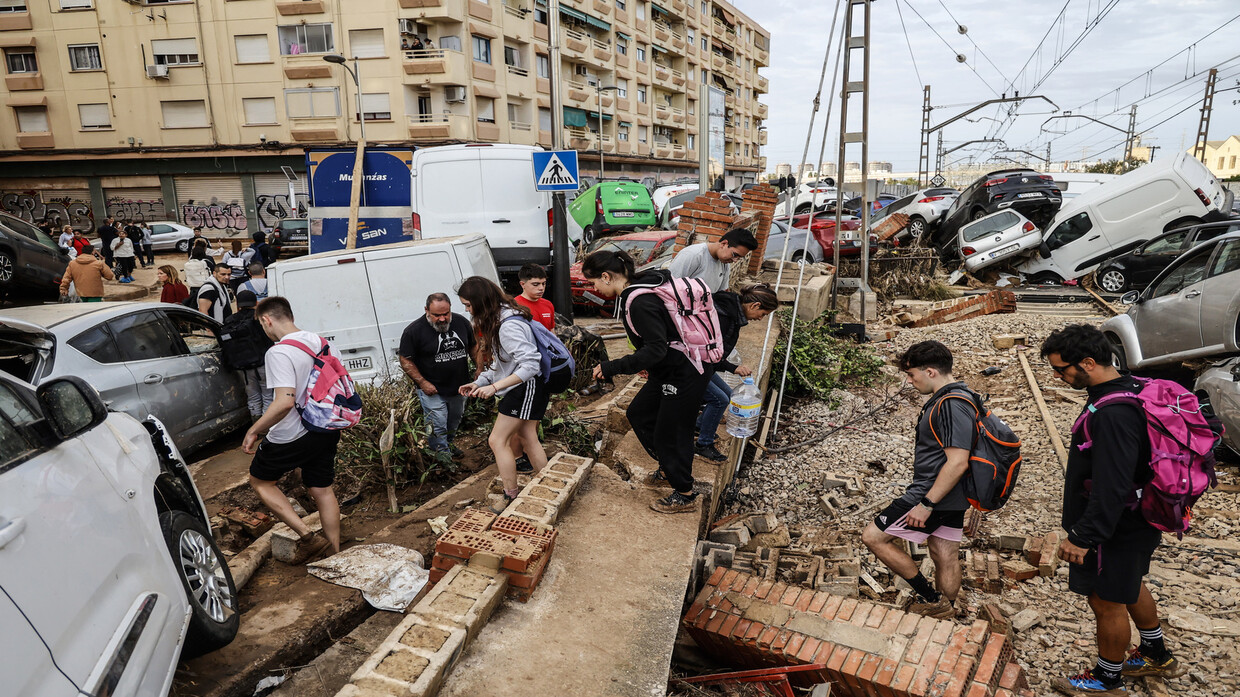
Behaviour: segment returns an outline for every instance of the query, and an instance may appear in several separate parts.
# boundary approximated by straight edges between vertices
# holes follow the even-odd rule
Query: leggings
[[[655,456],[668,481],[678,492],[689,493],[693,487],[692,465],[694,454],[693,430],[705,390],[712,373],[708,370],[706,375],[699,374],[686,360],[678,361],[673,368],[650,370],[647,382],[634,398],[626,413],[635,434],[647,452]]]

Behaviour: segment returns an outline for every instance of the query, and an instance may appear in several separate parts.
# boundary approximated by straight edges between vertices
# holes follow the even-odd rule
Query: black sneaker
[[[527,474],[535,472],[526,455],[523,455],[516,459],[516,472],[520,474]]]
[[[708,445],[695,445],[695,454],[709,460],[717,462],[722,462],[727,460],[727,456],[720,452],[713,443]]]
[[[650,504],[650,508],[657,512],[669,514],[692,512],[696,510],[698,494],[695,492],[689,495],[685,495],[674,491],[671,494]]]
[[[457,459],[463,457],[464,453],[461,449],[454,444],[449,444],[449,452],[452,458]]]

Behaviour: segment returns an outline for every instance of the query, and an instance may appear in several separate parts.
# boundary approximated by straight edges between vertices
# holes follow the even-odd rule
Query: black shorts
[[[889,535],[920,544],[925,542],[931,536],[958,543],[962,540],[965,510],[932,510],[923,527],[912,527],[907,524],[906,519],[907,514],[916,505],[897,499],[874,518],[874,525]]]
[[[340,435],[339,431],[323,432],[309,431],[290,443],[279,444],[263,439],[251,463],[250,474],[257,479],[265,481],[277,481],[285,474],[299,468],[303,484],[309,488],[329,488],[334,480],[334,462]]]
[[[520,419],[538,421],[544,416],[551,396],[567,390],[572,378],[572,372],[565,367],[552,371],[549,381],[544,381],[540,374],[514,387],[501,397],[498,407],[498,413]]]
[[[1152,555],[1161,542],[1162,534],[1151,526],[1148,530],[1142,530],[1117,536],[1088,552],[1082,564],[1069,564],[1069,589],[1078,594],[1088,596],[1096,594],[1101,600],[1128,605],[1137,602],[1143,577],[1148,573]]]

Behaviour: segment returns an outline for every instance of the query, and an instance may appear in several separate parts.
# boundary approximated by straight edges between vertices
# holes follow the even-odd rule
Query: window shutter
[[[107,128],[111,126],[110,113],[107,103],[97,103],[95,104],[79,104],[78,106],[82,128]]]
[[[361,98],[362,112],[369,114],[390,113],[390,97],[389,93],[362,93]]]
[[[208,123],[204,100],[181,100],[179,101],[165,101],[161,103],[164,128],[184,128],[207,127]]]
[[[382,29],[362,29],[358,30],[349,30],[350,49],[353,57],[362,58],[371,58],[384,57],[386,53],[384,45],[384,33]]]
[[[0,0],[0,10],[13,11],[15,12],[20,11],[27,11],[26,0]]]
[[[271,58],[269,47],[269,37],[265,34],[258,35],[240,35],[234,37],[237,57],[237,63],[262,63],[269,62]]]
[[[332,89],[314,90],[311,94],[311,98],[313,110],[313,116],[318,117],[336,117],[340,115],[339,110],[339,104],[336,89]]]
[[[187,38],[185,39],[174,39],[152,40],[151,44],[153,54],[160,55],[172,55],[187,54],[194,55],[198,54],[197,43],[195,38]]]
[[[310,92],[307,90],[286,90],[285,94],[287,114],[289,118],[307,118],[313,115]]]
[[[272,124],[277,123],[277,119],[275,99],[269,97],[243,98],[243,109],[247,124]]]
[[[15,107],[16,111],[19,131],[25,133],[42,133],[50,131],[48,120],[47,109],[45,106],[29,106],[25,107]]]

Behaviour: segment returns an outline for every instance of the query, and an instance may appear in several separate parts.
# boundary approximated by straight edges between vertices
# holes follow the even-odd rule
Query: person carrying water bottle
[[[671,282],[671,274],[661,270],[636,274],[632,257],[626,253],[601,250],[588,256],[582,264],[582,274],[592,282],[595,291],[605,297],[618,297],[617,309],[635,353],[618,359],[604,362],[594,369],[594,379],[608,380],[618,375],[648,372],[648,381],[634,398],[627,411],[629,422],[642,445],[658,462],[658,469],[646,483],[655,486],[672,486],[673,492],[651,504],[653,511],[670,514],[695,511],[698,494],[693,489],[692,462],[694,454],[693,428],[711,370],[699,371],[682,351],[673,349],[670,344],[681,341],[681,337],[663,301],[653,293],[648,292],[629,298],[639,288],[647,289]]]

